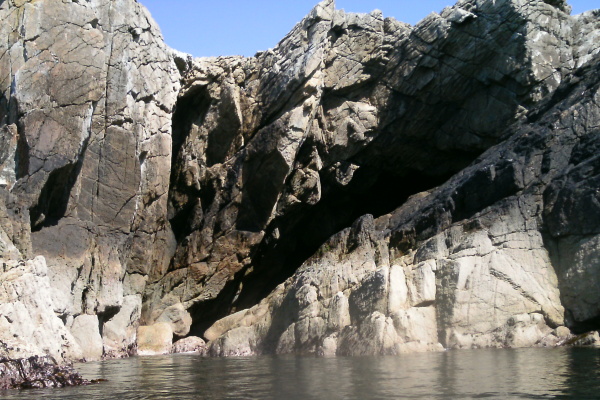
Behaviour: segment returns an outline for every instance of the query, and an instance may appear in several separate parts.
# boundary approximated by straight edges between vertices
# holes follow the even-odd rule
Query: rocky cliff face
[[[80,358],[98,358],[103,355],[123,355],[134,348],[136,326],[141,311],[142,293],[151,270],[159,271],[169,263],[169,248],[175,245],[166,217],[171,155],[171,116],[179,87],[179,74],[170,52],[164,44],[157,27],[146,10],[133,0],[115,1],[10,1],[0,3],[1,35],[4,39],[0,45],[0,123],[2,140],[3,184],[3,259],[17,259],[43,255],[48,266],[49,289],[40,294],[53,312],[48,314],[71,334],[62,335]],[[9,337],[54,336],[62,332],[43,322],[44,333],[35,322],[20,330],[9,320],[10,327],[1,334]],[[18,304],[29,301],[26,293],[18,292],[2,300],[3,306],[16,308]],[[64,350],[64,346],[40,346],[37,351],[57,355]]]
[[[335,9],[333,0],[324,0],[274,48],[251,57],[192,58],[167,48],[147,11],[133,0],[69,2],[8,0],[0,3],[4,42],[0,43],[0,119],[2,197],[0,241],[4,266],[0,340],[11,357],[17,352],[16,339],[34,344],[25,354],[91,359],[135,353],[138,325],[144,338],[160,337],[169,352],[169,341],[190,335],[208,338],[211,355],[273,353],[386,354],[447,348],[554,345],[570,333],[599,329],[600,307],[597,272],[600,213],[597,173],[600,22],[598,11],[570,17],[565,2],[464,0],[411,26],[375,13],[351,15]],[[32,316],[31,323],[16,322],[10,315],[22,309]],[[38,282],[40,290],[31,290],[27,282]]]
[[[213,342],[210,351],[216,355],[252,354],[270,352],[292,352],[330,354],[388,354],[446,348],[513,347],[558,344],[565,335],[564,323],[576,333],[598,328],[595,315],[582,313],[596,308],[596,268],[598,224],[597,142],[600,138],[598,134],[599,64],[595,61],[585,66],[559,87],[559,91],[506,131],[506,140],[488,150],[472,164],[438,188],[412,196],[401,208],[374,220],[371,216],[362,217],[351,227],[334,236],[289,279],[258,305],[223,319],[209,329],[207,335]],[[590,118],[576,123],[581,114]]]

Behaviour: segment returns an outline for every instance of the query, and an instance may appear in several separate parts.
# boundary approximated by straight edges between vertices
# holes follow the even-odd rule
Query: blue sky
[[[258,51],[274,47],[320,0],[182,0],[137,0],[147,7],[160,26],[167,44],[176,49],[197,56],[239,55],[252,56]],[[440,11],[446,6],[455,3],[451,0],[336,0],[336,7],[351,12],[369,12],[375,9],[380,9],[386,17],[390,16],[413,25],[432,11]],[[568,2],[573,6],[573,14],[600,7],[599,0],[572,0]]]

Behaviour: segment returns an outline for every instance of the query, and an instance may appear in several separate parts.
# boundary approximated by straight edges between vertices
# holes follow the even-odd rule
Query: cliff
[[[333,0],[324,0],[274,48],[251,57],[192,58],[167,48],[150,14],[135,0],[50,1],[0,0],[1,33],[6,40],[0,44],[1,244],[0,338],[4,358],[51,355],[58,359],[116,357],[136,353],[138,343],[164,342],[166,352],[174,340],[192,335],[207,339],[210,355],[275,353],[384,354],[452,348],[558,345],[570,334],[600,329],[599,281],[600,200],[598,188],[600,16],[596,10],[572,17],[563,1],[464,0],[411,26],[374,12],[356,15],[335,9]]]

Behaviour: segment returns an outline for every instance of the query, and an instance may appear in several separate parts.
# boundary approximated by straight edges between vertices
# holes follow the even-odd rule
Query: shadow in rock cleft
[[[371,214],[376,218],[392,211],[407,200],[412,195],[429,190],[446,181],[448,176],[429,176],[419,171],[408,171],[404,176],[367,167],[362,167],[357,170],[351,183],[346,187],[330,184],[324,191],[323,199],[314,206],[304,208],[276,219],[271,225],[267,237],[277,228],[279,239],[275,241],[264,240],[257,250],[254,258],[253,271],[245,277],[243,287],[233,305],[238,310],[248,308],[256,304],[270,293],[280,284],[292,276],[301,265],[319,249],[331,236],[349,226],[362,215]],[[322,182],[327,182],[331,177],[322,176]]]

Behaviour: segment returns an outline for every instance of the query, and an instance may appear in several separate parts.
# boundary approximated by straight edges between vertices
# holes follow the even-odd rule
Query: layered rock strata
[[[456,348],[550,345],[564,342],[570,330],[581,333],[600,328],[600,298],[597,293],[599,205],[597,174],[600,19],[597,10],[573,17],[564,1],[464,0],[411,26],[380,14],[351,14],[336,9],[332,0],[321,1],[276,47],[252,57],[194,58],[168,49],[148,12],[134,0],[50,1],[0,0],[0,100],[0,327],[1,357],[52,356],[58,360],[125,356],[136,352],[169,353],[178,338],[177,351],[203,351],[206,338],[210,355],[275,353],[384,354]]]

